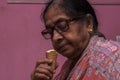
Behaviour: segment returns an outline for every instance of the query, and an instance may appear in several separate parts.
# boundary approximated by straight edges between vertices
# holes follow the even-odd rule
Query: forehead
[[[47,11],[45,15],[45,23],[48,24],[54,23],[60,19],[68,19],[69,18],[65,13],[63,10],[56,6],[52,6],[54,7],[50,7]]]

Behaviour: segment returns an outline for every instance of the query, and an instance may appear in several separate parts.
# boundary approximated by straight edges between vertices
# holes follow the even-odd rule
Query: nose
[[[61,41],[63,39],[63,35],[55,30],[53,32],[53,40],[56,41]]]

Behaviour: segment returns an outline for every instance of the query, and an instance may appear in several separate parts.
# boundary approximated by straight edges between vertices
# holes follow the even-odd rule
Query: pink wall
[[[97,6],[96,4],[95,9],[98,16],[99,24],[99,30],[104,33],[107,38],[110,39],[116,40],[116,35],[120,35],[120,14],[119,16],[120,12],[120,5],[112,5],[114,6],[109,5],[105,6],[106,5],[101,6]]]
[[[7,1],[5,0],[0,0],[0,80],[30,80],[30,75],[32,71],[34,68],[36,60],[44,58],[45,56],[44,54],[46,50],[47,50],[53,47],[50,46],[50,41],[47,40],[47,41],[43,39],[44,38],[40,35],[40,31],[43,29],[43,25],[41,21],[40,20],[40,14],[43,9],[44,5],[36,4],[7,4]],[[116,34],[117,35],[120,35],[120,6],[101,6],[95,5],[96,12],[97,12],[100,23],[100,31],[101,31],[105,34],[107,38],[116,40],[115,39]],[[65,58],[64,58],[60,56],[58,59],[59,65],[63,64]]]

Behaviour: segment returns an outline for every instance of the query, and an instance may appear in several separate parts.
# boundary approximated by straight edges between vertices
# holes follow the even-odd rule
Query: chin
[[[64,56],[65,57],[69,58],[73,58],[73,52],[70,50],[66,50],[60,53],[60,54]]]

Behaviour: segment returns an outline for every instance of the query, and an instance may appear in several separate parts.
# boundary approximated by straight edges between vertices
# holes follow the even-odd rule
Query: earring
[[[93,29],[89,29],[89,32],[92,33],[93,31]]]

